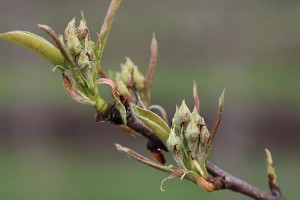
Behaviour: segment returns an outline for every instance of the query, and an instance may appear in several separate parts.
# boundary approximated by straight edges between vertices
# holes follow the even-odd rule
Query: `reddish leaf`
[[[148,108],[150,105],[150,98],[151,86],[152,82],[155,72],[156,65],[157,61],[158,54],[157,41],[155,37],[155,36],[154,32],[153,35],[151,45],[151,53],[149,66],[146,80],[146,84],[147,98]]]
[[[91,100],[83,94],[77,89],[72,85],[71,81],[68,76],[63,73],[63,82],[65,90],[70,97],[74,100],[78,102],[83,104],[95,106],[95,102]]]
[[[193,90],[193,94],[195,106],[198,113],[200,113],[200,102],[198,94],[196,82],[194,80]]]

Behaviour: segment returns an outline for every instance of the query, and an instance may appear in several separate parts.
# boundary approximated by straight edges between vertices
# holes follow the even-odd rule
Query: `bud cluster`
[[[144,75],[140,72],[137,66],[127,57],[124,59],[126,59],[125,63],[121,63],[121,72],[117,72],[111,71],[109,73],[109,78],[115,82],[118,92],[123,96],[130,102],[128,103],[133,103],[137,105],[145,108],[146,102],[146,94],[145,79]]]
[[[177,163],[179,167],[185,170],[194,172],[201,176],[201,177],[205,179],[208,177],[208,173],[206,169],[206,164],[207,158],[209,151],[209,140],[211,139],[211,135],[206,126],[203,118],[199,114],[196,108],[191,113],[184,100],[180,107],[176,107],[176,112],[172,120],[172,127],[167,142],[166,142],[168,150],[173,154],[174,158]]]
[[[74,75],[68,77],[74,77],[77,84],[78,84],[78,80],[76,78],[80,79],[79,84],[84,84],[90,89],[95,87],[97,71],[96,60],[94,51],[95,47],[94,41],[90,41],[89,30],[86,24],[86,19],[85,21],[84,16],[78,27],[75,27],[75,18],[72,19],[65,30],[65,43],[72,60],[75,64],[75,66],[70,66],[70,68],[75,67],[68,73],[75,73]],[[78,75],[78,77],[75,76]]]

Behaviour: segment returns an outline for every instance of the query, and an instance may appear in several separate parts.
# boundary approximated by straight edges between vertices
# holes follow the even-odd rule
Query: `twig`
[[[219,189],[230,189],[230,190],[244,194],[255,199],[262,200],[283,200],[286,198],[282,197],[276,197],[257,188],[244,181],[237,178],[225,171],[221,169],[212,163],[211,162],[207,162],[207,168],[209,173],[214,177],[222,177],[221,181],[222,183]]]
[[[163,143],[159,138],[154,132],[151,128],[147,127],[144,123],[139,120],[132,115],[130,115],[127,119],[127,126],[129,127],[138,133],[139,133],[156,144],[159,148],[164,150],[167,151],[167,149]]]
[[[118,151],[119,151],[126,154],[131,157],[138,161],[147,165],[154,168],[164,172],[171,173],[175,170],[172,169],[173,166],[172,165],[168,166],[164,166],[156,163],[141,155],[128,148],[122,146],[118,144],[115,144],[116,147]]]
[[[213,185],[218,186],[216,189],[227,189],[246,195],[255,199],[262,200],[285,200],[285,197],[276,197],[260,189],[255,187],[244,181],[236,177],[221,169],[212,163],[208,161],[206,165],[208,171],[213,178],[212,181],[214,182]],[[160,148],[166,151],[168,150],[161,141],[156,135],[155,132],[133,116],[129,114],[127,118],[127,126],[132,129],[139,133],[150,140],[154,143]],[[109,106],[106,115],[109,115],[112,110],[112,106]],[[117,112],[112,115],[116,116]]]

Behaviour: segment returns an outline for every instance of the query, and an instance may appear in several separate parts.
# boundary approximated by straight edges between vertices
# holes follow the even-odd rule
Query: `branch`
[[[277,197],[265,192],[260,189],[255,187],[244,181],[239,179],[240,178],[235,177],[227,172],[221,169],[212,163],[211,162],[207,162],[207,169],[210,174],[214,177],[222,177],[220,187],[219,189],[228,189],[246,195],[255,199],[262,200],[283,200],[286,198],[282,197]]]
[[[131,114],[131,110],[127,108],[127,114],[126,119],[127,117],[127,122],[126,126],[138,133],[142,135],[154,143],[159,148],[163,150],[168,151],[164,144],[163,143],[155,133],[152,129],[147,126],[142,122]],[[96,116],[96,121],[108,121],[114,124],[118,125],[122,125],[123,123],[120,114],[116,108],[114,103],[113,105],[108,105],[106,110],[103,114],[101,113],[97,113]]]
[[[270,194],[236,177],[221,169],[217,166],[208,161],[206,166],[209,173],[213,178],[211,180],[218,190],[227,189],[240,193],[258,200],[285,200],[285,198],[281,196],[282,197],[277,197]],[[161,141],[156,135],[154,131],[148,127],[143,123],[137,119],[131,114],[129,109],[126,111],[129,113],[127,117],[127,126],[132,129],[139,133],[150,140],[154,143],[160,148],[166,151],[168,150]],[[105,120],[109,121],[115,124],[121,124],[122,120],[116,120],[118,117],[118,112],[114,109],[114,105],[110,105],[105,114]],[[119,121],[121,123],[115,123]]]

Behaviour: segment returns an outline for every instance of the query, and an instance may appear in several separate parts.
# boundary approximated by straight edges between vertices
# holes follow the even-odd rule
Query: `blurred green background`
[[[207,123],[211,128],[217,109],[219,95],[226,86],[224,117],[217,138],[211,159],[215,163],[237,176],[268,191],[265,162],[264,147],[269,148],[273,154],[282,191],[288,199],[298,199],[300,194],[298,184],[300,162],[299,158],[300,82],[300,1],[256,0],[191,0],[183,1],[175,0],[153,1],[124,0],[113,25],[105,51],[102,65],[106,69],[119,69],[120,62],[124,62],[124,56],[128,56],[139,66],[141,71],[146,72],[149,61],[149,49],[152,33],[155,32],[159,46],[159,60],[153,87],[153,103],[160,104],[166,108],[171,118],[176,106],[184,98],[192,109],[192,81],[196,80],[201,101],[201,111]],[[150,157],[145,147],[146,140],[140,137],[134,139],[117,127],[109,124],[95,123],[93,109],[76,103],[65,94],[59,72],[52,72],[52,66],[41,58],[22,48],[4,41],[0,42],[0,200],[48,200],[141,199],[145,200],[162,199],[250,199],[244,196],[228,191],[222,191],[209,194],[190,182],[177,179],[165,182],[165,193],[159,190],[160,183],[167,175],[149,168],[126,157],[115,150],[114,141]],[[103,20],[110,1],[106,0],[79,1],[75,0],[60,1],[56,0],[0,0],[0,32],[15,30],[26,30],[50,38],[36,27],[36,23],[43,23],[49,25],[61,34],[73,16],[79,18],[82,9],[88,22],[91,35],[95,39]],[[109,96],[109,89],[101,86],[101,90]],[[169,157],[168,164],[172,163]]]

